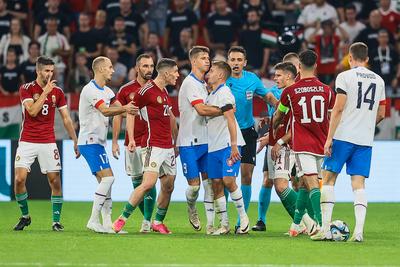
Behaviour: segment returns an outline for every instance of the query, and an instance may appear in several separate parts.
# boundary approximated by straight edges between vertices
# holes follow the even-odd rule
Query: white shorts
[[[155,172],[159,173],[159,176],[168,175],[176,175],[176,164],[175,153],[173,148],[168,148],[168,149],[156,147],[149,147],[142,149],[143,172]]]
[[[20,141],[16,152],[15,163],[15,167],[25,168],[30,172],[31,168],[30,168],[37,157],[42,174],[46,174],[49,172],[59,172],[61,169],[61,165],[59,151],[55,143],[33,143]]]
[[[140,147],[136,147],[136,149],[134,152],[130,152],[126,146],[125,148],[125,168],[127,175],[132,177],[135,178],[139,177],[143,175],[143,169],[142,152],[142,148]]]
[[[295,154],[296,164],[298,172],[297,177],[301,177],[304,175],[309,176],[313,175],[317,175],[319,177],[317,178],[322,178],[322,165],[324,157],[322,156],[318,156],[310,154],[301,153],[297,153]]]
[[[273,161],[271,151],[273,149],[268,149],[267,155],[268,159],[268,169],[269,173],[268,174],[270,179],[284,178],[285,179],[290,180],[291,176],[291,171],[295,164],[295,156],[293,152],[290,148],[286,146],[282,146],[280,150],[280,152],[279,156],[276,161]]]

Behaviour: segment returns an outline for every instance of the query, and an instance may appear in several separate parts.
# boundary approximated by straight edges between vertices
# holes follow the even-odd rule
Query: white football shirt
[[[100,144],[104,146],[106,145],[109,122],[109,118],[104,116],[97,108],[104,102],[109,108],[112,98],[116,97],[111,89],[106,86],[103,88],[96,84],[94,80],[91,80],[88,84],[83,87],[79,101],[79,117],[80,129],[78,139],[78,145],[95,144]]]
[[[227,147],[231,146],[230,134],[229,132],[227,120],[224,116],[219,116],[215,117],[207,117],[208,146],[208,152],[211,152],[223,149]],[[221,85],[208,96],[207,99],[206,104],[211,106],[215,106],[221,108],[229,104],[235,106],[235,99],[228,86],[224,84]],[[238,124],[235,117],[236,128],[237,132],[237,145],[240,146],[246,145],[244,140]]]
[[[205,103],[208,94],[205,82],[198,79],[191,72],[184,80],[180,88],[178,98],[178,103],[180,115],[180,125],[177,140],[177,146],[187,146],[207,144],[207,127],[205,117],[199,115],[193,106],[199,103]]]
[[[357,67],[343,72],[338,75],[335,82],[336,92],[342,90],[346,92],[347,98],[341,120],[335,132],[334,139],[345,141],[359,145],[368,146],[372,146],[375,130],[376,118],[379,105],[385,101],[385,85],[383,80],[380,76],[364,67]]]

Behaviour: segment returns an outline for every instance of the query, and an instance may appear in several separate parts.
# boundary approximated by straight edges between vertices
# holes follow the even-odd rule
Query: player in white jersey
[[[201,231],[201,225],[195,204],[198,197],[200,186],[200,172],[204,189],[204,202],[207,220],[207,226],[206,233],[210,235],[213,231],[214,213],[214,201],[211,181],[207,178],[207,156],[208,152],[207,137],[207,130],[206,121],[204,116],[216,116],[221,115],[221,110],[215,107],[204,105],[208,95],[207,86],[204,80],[204,74],[210,69],[209,48],[202,46],[194,46],[189,52],[189,56],[192,68],[191,72],[184,80],[180,88],[179,93],[178,101],[180,116],[180,126],[178,134],[177,143],[179,149],[183,172],[188,182],[186,193],[188,208],[189,221],[196,231]]]
[[[226,234],[230,232],[226,203],[226,199],[224,193],[224,187],[226,187],[230,193],[231,197],[234,202],[240,218],[240,226],[236,233],[241,234],[246,234],[249,230],[249,220],[245,210],[242,193],[241,189],[236,185],[236,178],[239,172],[241,155],[240,154],[241,148],[245,143],[238,124],[234,115],[235,98],[225,83],[227,79],[231,74],[231,69],[229,65],[222,61],[214,62],[208,74],[208,82],[212,90],[207,99],[207,105],[214,106],[221,109],[223,116],[211,117],[207,117],[208,145],[208,178],[212,180],[216,211],[221,217],[221,227],[212,234],[217,235]]]
[[[346,164],[346,173],[351,176],[351,183],[355,198],[354,207],[356,224],[350,241],[363,242],[363,231],[367,206],[367,201],[365,191],[365,178],[369,177],[373,141],[376,125],[385,117],[385,85],[383,80],[380,76],[366,68],[368,61],[368,47],[363,43],[355,43],[350,46],[349,61],[351,69],[341,73],[337,76],[335,84],[337,94],[336,101],[331,116],[329,131],[324,150],[326,157],[323,164],[325,170],[321,197],[322,219],[322,229],[312,240],[328,240],[332,238],[329,228],[335,200],[334,191],[334,186],[338,175],[341,171],[344,164]]]
[[[124,113],[137,114],[138,110],[132,103],[122,106],[112,106],[115,96],[112,90],[104,85],[110,80],[114,70],[111,61],[105,57],[97,57],[93,62],[92,67],[94,74],[94,79],[84,86],[80,96],[79,105],[79,112],[80,130],[78,138],[78,144],[80,152],[87,162],[93,175],[95,175],[99,184],[95,192],[93,206],[91,216],[86,227],[96,232],[107,232],[114,233],[111,228],[112,224],[111,217],[112,202],[111,197],[111,188],[114,181],[113,175],[105,149],[109,121],[108,117]],[[100,211],[103,219],[103,224],[100,223]]]

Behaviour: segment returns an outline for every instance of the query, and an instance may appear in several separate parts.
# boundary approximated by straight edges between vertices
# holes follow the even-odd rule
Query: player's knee
[[[277,193],[278,194],[284,193],[283,192],[287,187],[287,185],[279,183],[277,184],[275,184],[275,189]]]
[[[16,186],[21,186],[25,185],[26,181],[26,177],[22,175],[16,174],[14,180]]]

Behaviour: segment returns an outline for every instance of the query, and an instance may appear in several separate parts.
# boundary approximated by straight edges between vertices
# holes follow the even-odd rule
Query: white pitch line
[[[14,262],[6,263],[0,262],[0,266],[22,266],[43,267],[48,266],[67,267],[71,266],[76,267],[76,266],[89,267],[134,267],[138,266],[149,267],[212,267],[273,267],[341,267],[345,266],[350,267],[360,267],[365,265],[304,265],[300,265],[292,264],[288,265],[280,264],[143,264],[129,263],[119,264],[97,263],[88,263],[84,264],[70,263],[51,263],[29,262]],[[396,266],[390,265],[383,265],[382,267],[394,267]]]

